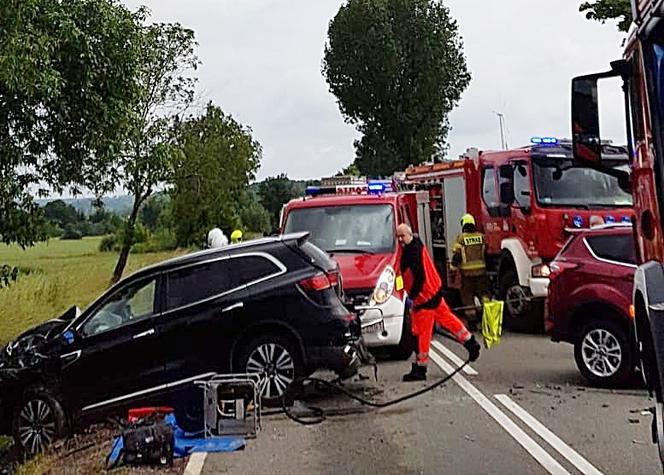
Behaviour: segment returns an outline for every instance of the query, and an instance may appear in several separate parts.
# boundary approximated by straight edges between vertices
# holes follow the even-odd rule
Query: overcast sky
[[[352,126],[346,125],[320,71],[328,24],[343,1],[333,0],[124,0],[131,9],[144,4],[152,11],[154,21],[178,22],[194,30],[199,44],[198,52],[202,65],[198,72],[200,95],[204,101],[211,100],[244,124],[250,126],[263,147],[264,155],[258,179],[284,172],[292,178],[313,178],[333,174],[354,160],[353,141],[358,135]],[[620,58],[622,37],[613,23],[604,25],[586,20],[578,10],[579,0],[446,0],[445,4],[458,21],[470,70],[473,78],[458,107],[451,115],[450,157],[456,157],[467,148],[500,149],[500,134],[495,110],[505,114],[509,147],[527,144],[533,135],[570,137],[570,81],[573,76],[608,69],[609,61]],[[603,138],[624,136],[621,126],[621,99],[617,87],[605,87],[599,91],[608,107],[602,114]]]

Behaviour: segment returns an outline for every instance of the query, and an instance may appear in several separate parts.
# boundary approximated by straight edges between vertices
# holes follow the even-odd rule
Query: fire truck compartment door
[[[466,194],[464,178],[462,176],[445,178],[443,182],[443,210],[444,218],[446,250],[448,260],[453,259],[451,254],[454,241],[456,237],[461,231],[460,221],[462,216],[466,213]]]
[[[433,255],[432,240],[432,231],[431,227],[432,225],[430,217],[431,210],[430,209],[430,200],[429,193],[420,191],[415,193],[415,197],[417,205],[417,217],[418,231],[420,238],[425,246],[426,246],[430,254]]]

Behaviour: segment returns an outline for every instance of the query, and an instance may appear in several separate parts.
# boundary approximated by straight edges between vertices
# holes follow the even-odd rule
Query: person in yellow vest
[[[243,234],[241,230],[237,229],[231,233],[231,244],[234,244],[242,242],[243,238]]]
[[[474,217],[470,214],[465,214],[461,220],[462,232],[457,237],[452,249],[453,254],[452,265],[460,270],[461,276],[461,284],[460,291],[463,307],[476,306],[476,296],[481,303],[484,297],[488,297],[488,283],[486,271],[485,251],[486,247],[484,235],[477,230]],[[465,313],[470,326],[476,326],[477,312],[468,308]]]

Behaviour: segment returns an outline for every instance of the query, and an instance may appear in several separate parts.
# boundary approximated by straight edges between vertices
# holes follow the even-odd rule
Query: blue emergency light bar
[[[531,139],[531,143],[537,145],[547,145],[551,146],[554,145],[558,145],[559,143],[558,139],[553,137],[532,137]]]
[[[356,194],[373,194],[378,195],[393,191],[394,187],[390,180],[371,180],[365,185],[358,184],[352,185],[320,186],[308,186],[305,190],[305,196],[312,197],[320,195],[335,194],[343,195]]]

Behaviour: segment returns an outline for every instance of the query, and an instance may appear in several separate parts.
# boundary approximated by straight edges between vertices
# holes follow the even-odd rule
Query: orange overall
[[[400,265],[406,291],[413,302],[411,312],[412,332],[418,339],[417,364],[426,365],[428,361],[431,339],[433,334],[434,322],[436,322],[452,333],[459,342],[463,344],[471,338],[471,334],[457,316],[455,316],[442,297],[442,281],[427,250],[418,237],[414,236],[412,242],[403,248]]]

